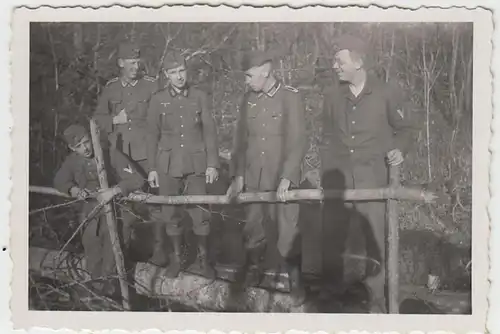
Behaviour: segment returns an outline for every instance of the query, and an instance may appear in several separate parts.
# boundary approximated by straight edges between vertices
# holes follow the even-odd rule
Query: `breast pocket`
[[[136,110],[137,116],[141,118],[145,118],[147,116],[147,112],[149,104],[149,100],[147,99],[142,99],[144,100],[139,100],[137,103]]]
[[[268,131],[272,134],[280,134],[282,133],[283,119],[283,112],[279,110],[274,110],[270,112],[270,114],[268,127]]]
[[[164,130],[170,131],[174,130],[176,126],[175,123],[175,119],[174,110],[165,108],[161,114],[160,115],[160,121],[161,129]]]
[[[110,99],[108,103],[108,108],[110,112],[112,115],[116,115],[123,109],[122,104],[122,100],[120,99]]]

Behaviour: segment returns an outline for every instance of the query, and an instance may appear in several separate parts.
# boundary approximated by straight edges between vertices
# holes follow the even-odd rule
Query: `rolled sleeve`
[[[387,106],[387,115],[389,124],[394,130],[394,148],[400,150],[405,156],[411,148],[415,134],[418,129],[415,124],[415,123],[411,118],[409,107],[405,105],[403,98],[404,96],[399,88],[391,87],[386,96]]]

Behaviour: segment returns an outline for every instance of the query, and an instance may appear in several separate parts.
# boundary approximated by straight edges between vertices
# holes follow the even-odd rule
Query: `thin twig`
[[[47,211],[53,209],[59,208],[67,206],[83,201],[83,199],[77,199],[65,203],[49,206],[42,208],[33,210],[29,212],[29,215],[32,215],[41,212]]]
[[[64,245],[58,253],[56,257],[60,257],[61,253],[65,250],[66,246],[70,243],[84,225],[85,224],[94,217],[97,212],[101,210],[104,206],[104,204],[103,203],[99,203],[79,225],[73,234]]]

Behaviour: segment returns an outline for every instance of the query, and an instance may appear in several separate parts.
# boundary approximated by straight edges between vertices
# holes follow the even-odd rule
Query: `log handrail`
[[[399,187],[386,187],[388,188],[368,189],[324,190],[320,189],[301,189],[288,191],[285,197],[285,201],[299,201],[303,200],[318,201],[322,201],[328,199],[337,199],[347,201],[387,200],[391,199],[398,200],[415,201],[429,203],[434,202],[437,197],[433,192],[425,191],[418,189]],[[237,204],[257,202],[278,202],[275,192],[270,192],[242,193],[232,201],[226,195],[195,195],[173,196],[161,196],[140,192],[133,192],[123,199],[127,201],[154,204],[175,205],[196,204]],[[69,195],[50,187],[36,186],[29,185],[29,192],[34,193],[56,196],[66,198],[73,198]],[[90,195],[92,199],[96,195]]]

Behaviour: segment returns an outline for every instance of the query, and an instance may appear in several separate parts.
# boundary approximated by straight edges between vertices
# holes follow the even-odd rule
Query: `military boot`
[[[214,269],[210,263],[208,256],[208,246],[207,248],[208,240],[208,236],[197,236],[198,246],[198,254],[197,259],[199,266],[200,270],[200,274],[205,277],[210,279],[214,279],[216,277],[216,273]]]
[[[171,262],[167,268],[166,275],[166,277],[171,278],[176,278],[179,274],[182,269],[183,264],[182,259],[182,235],[177,235],[179,236],[170,236],[170,239],[172,242],[173,247],[174,251],[173,257]]]
[[[303,304],[306,298],[306,293],[304,285],[302,279],[301,264],[300,257],[293,259],[286,259],[285,262],[286,269],[289,276],[290,294],[293,300],[293,306],[299,306]]]
[[[154,239],[153,254],[149,261],[151,263],[157,266],[162,267],[166,267],[168,263],[168,253],[166,247],[166,241],[165,228],[163,224],[159,223],[154,223]]]
[[[253,249],[248,249],[247,252],[246,263],[243,272],[245,276],[244,287],[258,286],[261,282],[264,274],[263,265],[263,257],[265,249],[264,247],[258,247]]]

